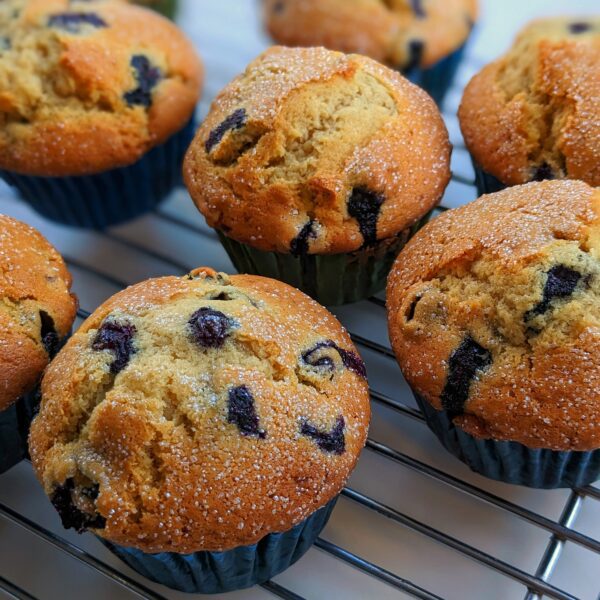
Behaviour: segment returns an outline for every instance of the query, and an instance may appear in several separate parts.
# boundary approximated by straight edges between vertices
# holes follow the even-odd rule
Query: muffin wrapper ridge
[[[134,570],[151,580],[173,589],[189,593],[217,594],[246,588],[265,582],[288,568],[301,558],[311,547],[325,526],[337,501],[335,498],[292,529],[283,533],[271,533],[254,545],[240,547],[224,552],[199,552],[186,555],[174,553],[147,554],[135,549],[118,546],[100,538],[100,541],[112,552]]]
[[[31,423],[37,412],[40,400],[39,388],[25,395],[14,404],[4,411],[0,412],[0,474],[4,473],[23,460],[28,457],[28,436]]]
[[[439,106],[442,104],[445,97],[453,82],[465,52],[466,43],[452,53],[435,64],[428,68],[417,67],[407,70],[401,70],[401,73],[410,81],[427,91]]]
[[[473,471],[492,479],[507,483],[542,489],[569,488],[586,486],[600,479],[600,449],[588,452],[568,451],[557,451],[546,449],[532,449],[518,442],[498,441],[476,438],[455,426],[446,412],[437,410],[427,401],[414,391],[415,397],[429,427],[448,451],[470,467]]]
[[[151,211],[177,186],[181,184],[181,166],[186,151],[194,135],[195,124],[193,118],[177,133],[172,136],[162,145],[154,148],[132,165],[92,175],[68,177],[39,177],[23,175],[0,170],[0,177],[17,190],[22,198],[44,217],[63,224],[90,229],[100,230],[124,222]]]
[[[429,220],[431,212],[409,228],[394,237],[379,241],[377,245],[365,248],[352,253],[321,255],[315,254],[297,255],[263,251],[233,240],[220,231],[216,231],[224,247],[238,272],[274,278],[294,286],[325,306],[337,306],[361,301],[385,289],[388,274],[398,254],[414,234]]]

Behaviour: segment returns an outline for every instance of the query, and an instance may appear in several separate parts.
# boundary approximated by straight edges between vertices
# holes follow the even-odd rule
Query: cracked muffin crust
[[[418,67],[430,67],[463,45],[469,35],[477,17],[477,0],[263,0],[264,21],[270,34],[278,43],[289,46],[322,46],[335,50],[366,55],[393,68],[403,70]]]
[[[447,410],[457,426],[476,437],[519,442],[529,447],[565,451],[588,451],[600,448],[600,424],[597,417],[600,405],[600,192],[579,181],[529,183],[478,199],[475,203],[448,212],[429,224],[406,246],[391,274],[388,286],[389,327],[393,347],[403,372],[413,390],[439,410]]]
[[[117,1],[49,0],[4,0],[0,5],[0,168],[13,172],[39,176],[69,176],[90,174],[128,165],[181,129],[192,116],[201,88],[202,68],[193,46],[174,25],[152,11]]]
[[[107,301],[83,325],[56,358],[42,382],[42,408],[31,429],[30,448],[35,471],[67,527],[89,530],[115,543],[149,552],[169,551],[183,553],[223,550],[254,543],[269,533],[289,530],[339,494],[365,443],[370,413],[365,367],[346,332],[330,313],[300,292],[280,282],[253,276],[228,276],[200,268],[187,276],[150,280],[127,289]]]
[[[71,277],[60,255],[40,233],[26,224],[4,215],[0,215],[0,293],[2,300],[0,311],[0,412],[6,409],[36,385],[49,361],[58,349],[60,343],[68,334],[75,318],[77,303],[75,296],[70,293]]]
[[[600,17],[580,18],[556,18],[536,21],[523,30],[507,54],[484,68],[467,86],[459,111],[460,124],[468,148],[475,162],[507,186],[545,179],[580,179],[594,186],[600,185],[600,41]]]
[[[230,237],[260,250],[297,254],[330,254],[352,252],[383,239],[389,239],[413,225],[439,202],[450,176],[449,165],[450,147],[447,130],[433,101],[424,92],[393,71],[366,57],[338,53],[321,48],[298,49],[274,47],[260,56],[219,94],[188,152],[184,166],[184,175],[190,194],[210,225]]]

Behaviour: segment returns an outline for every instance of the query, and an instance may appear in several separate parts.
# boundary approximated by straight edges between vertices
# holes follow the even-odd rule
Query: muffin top
[[[60,255],[40,233],[26,224],[4,215],[0,215],[0,294],[3,300],[0,310],[0,412],[7,408],[35,386],[50,359],[56,352],[62,339],[68,335],[75,318],[77,303],[75,296],[70,293],[71,277]]]
[[[559,181],[524,184],[489,196],[437,218],[415,236],[398,258],[388,284],[389,328],[395,353],[411,387],[439,410],[447,410],[458,426],[477,437],[516,441],[533,448],[588,451],[600,447],[600,213],[600,192],[579,181]]]
[[[116,1],[52,0],[3,0],[0,4],[0,169],[37,176],[61,176],[91,174],[134,163],[145,153],[182,128],[192,115],[199,96],[202,76],[201,64],[191,44],[174,25],[153,11]]]
[[[536,21],[521,32],[511,50],[503,57],[487,66],[471,80],[465,91],[459,113],[461,127],[468,147],[475,161],[485,170],[506,184],[511,185],[547,179],[580,179],[594,186],[600,186],[600,44],[600,17],[558,18]]]
[[[366,55],[395,69],[408,70],[417,67],[429,67],[459,48],[466,40],[477,16],[477,0],[263,0],[264,18],[268,31],[277,42],[289,46],[323,46],[335,50]]]
[[[210,225],[232,238],[262,250],[299,254],[327,254],[351,252],[382,239],[391,238],[413,224],[437,204],[450,178],[448,133],[433,100],[399,74],[368,58],[316,48],[307,49],[275,47],[264,53],[218,95],[188,152],[184,166],[185,179],[191,195]]]
[[[30,441],[33,466],[67,527],[90,530],[116,543],[149,552],[172,551],[181,553],[222,550],[254,543],[271,532],[286,531],[339,494],[365,443],[370,413],[365,367],[345,331],[331,314],[302,293],[280,282],[253,276],[227,276],[202,268],[186,277],[167,277],[138,284],[112,297],[89,318],[55,359],[43,380],[41,411],[33,426]]]

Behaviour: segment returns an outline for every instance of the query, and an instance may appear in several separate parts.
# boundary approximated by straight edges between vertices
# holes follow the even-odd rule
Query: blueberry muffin
[[[300,292],[280,282],[254,276],[229,276],[200,268],[188,276],[149,280],[119,293],[99,308],[70,340],[43,377],[41,410],[33,425],[30,442],[33,465],[65,526],[95,532],[119,556],[141,573],[168,586],[190,592],[215,592],[249,586],[267,579],[296,561],[311,545],[324,524],[365,443],[370,413],[365,367],[345,331],[331,314]]]
[[[475,470],[494,479],[536,487],[582,486],[600,478],[600,200],[600,192],[580,181],[554,181],[524,184],[482,198],[472,204],[444,214],[424,228],[405,248],[390,276],[388,291],[389,327],[393,347],[405,377],[413,389],[431,427],[446,447]]]
[[[268,31],[277,42],[289,46],[321,46],[345,52],[363,54],[400,71],[413,81],[425,88],[440,104],[453,79],[461,59],[465,43],[477,18],[477,0],[263,0],[264,18]]]
[[[173,24],[151,11],[114,0],[100,2],[57,0],[4,0],[0,5],[0,176],[17,189],[21,196],[43,215],[60,222],[87,227],[100,228],[129,219],[152,208],[180,181],[180,164],[193,133],[191,121],[200,91],[202,72],[200,61],[191,44]]]
[[[368,58],[316,48],[309,49],[274,47],[260,56],[218,95],[188,152],[184,165],[184,176],[189,192],[210,226],[215,228],[238,271],[278,278],[297,287],[327,306],[360,300],[384,288],[386,276],[400,248],[439,201],[448,182],[450,147],[447,130],[434,103],[425,93],[397,73]]]
[[[580,179],[593,186],[600,186],[600,43],[600,17],[563,18],[536,20],[522,31],[507,54],[486,67],[472,79],[465,91],[459,112],[460,123],[465,140],[473,159],[480,193],[493,192],[508,186],[549,179]]]
[[[58,349],[62,340],[68,335],[75,317],[77,302],[74,296],[70,293],[71,277],[61,257],[43,236],[31,227],[7,216],[0,214],[0,293],[2,300],[0,311],[0,474],[24,458],[27,450],[27,435],[37,398],[34,389],[49,361]]]

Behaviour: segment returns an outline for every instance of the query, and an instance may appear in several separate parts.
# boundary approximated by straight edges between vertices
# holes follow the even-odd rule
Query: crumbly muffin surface
[[[422,91],[395,72],[363,56],[348,56],[321,48],[299,49],[276,47],[265,52],[219,94],[185,158],[184,173],[189,192],[209,224],[234,239],[265,251],[325,254],[351,252],[382,239],[391,238],[415,223],[438,203],[449,180],[449,144],[447,130],[433,101]]]
[[[393,345],[402,370],[412,388],[439,410],[449,411],[457,425],[475,436],[520,442],[530,447],[585,451],[600,448],[600,221],[600,192],[579,181],[529,183],[484,197],[470,205],[448,212],[425,227],[400,255],[388,283],[389,328]]]
[[[263,0],[264,19],[269,32],[278,43],[290,46],[323,46],[335,50],[366,55],[391,67],[403,70],[431,66],[460,47],[466,40],[477,17],[477,1],[470,0]]]
[[[192,115],[199,96],[202,76],[201,64],[191,44],[174,25],[154,12],[117,1],[49,0],[5,0],[0,3],[0,168],[25,174],[45,176],[79,175],[99,172],[133,163],[153,147],[160,144],[185,125]]]
[[[186,553],[203,550],[223,550],[256,542],[269,533],[288,530],[339,494],[364,445],[369,421],[369,398],[364,365],[345,331],[327,311],[296,290],[279,282],[253,276],[224,276],[203,268],[187,278],[168,277],[139,284],[114,296],[88,319],[57,357],[44,379],[42,409],[33,426],[30,442],[33,463],[39,477],[67,527],[89,530],[118,544],[150,552],[167,551]]]
[[[0,317],[0,411],[7,408],[35,386],[48,362],[58,349],[60,342],[69,332],[75,317],[77,302],[74,296],[70,293],[71,277],[61,257],[40,233],[25,224],[5,215],[0,215]]]
[[[583,180],[593,186],[600,185],[600,48],[600,17],[558,18],[536,21],[523,30],[508,53],[486,67],[472,79],[465,91],[459,112],[460,123],[466,143],[476,163],[505,184],[512,185],[534,181],[566,178]]]

